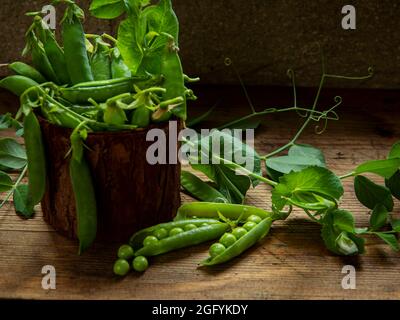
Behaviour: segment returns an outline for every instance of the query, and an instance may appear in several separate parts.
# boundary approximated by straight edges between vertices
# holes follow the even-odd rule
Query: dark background
[[[250,85],[290,85],[285,70],[293,67],[297,72],[297,79],[300,86],[316,86],[320,75],[320,56],[317,45],[318,41],[324,49],[329,73],[358,75],[366,74],[368,66],[375,66],[375,76],[373,80],[358,82],[332,81],[327,84],[336,87],[400,88],[400,5],[397,1],[381,0],[346,1],[262,0],[173,0],[173,4],[181,23],[181,53],[186,73],[201,76],[203,84],[230,84],[239,82],[233,71],[224,65],[224,58],[230,57],[246,83]],[[7,63],[19,59],[24,45],[24,34],[32,19],[24,16],[24,12],[39,10],[51,0],[32,1],[10,0],[1,0],[0,15],[0,63]],[[354,4],[357,10],[357,30],[342,30],[341,25],[341,8],[347,4]],[[88,33],[105,31],[112,34],[116,31],[117,22],[102,21],[91,18],[88,13],[85,26]],[[91,1],[77,1],[86,9]],[[7,74],[7,68],[0,68],[0,76]],[[58,18],[63,15],[59,11]]]

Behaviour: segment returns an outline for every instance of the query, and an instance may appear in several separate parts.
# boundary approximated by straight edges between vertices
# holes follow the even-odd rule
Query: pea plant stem
[[[354,176],[354,172],[349,172],[351,173],[348,173],[344,175],[339,177],[339,179],[343,180],[344,179]]]
[[[322,89],[323,86],[325,81],[326,76],[324,73],[321,77],[321,78],[317,93],[312,107],[307,118],[303,124],[293,138],[285,145],[266,155],[261,157],[261,158],[265,160],[278,154],[284,151],[294,145],[300,136],[307,127],[310,122],[312,121],[315,110],[317,106]]]
[[[14,184],[12,188],[0,204],[0,208],[4,206],[4,205],[10,198],[18,186],[21,182],[25,175],[26,175],[28,167],[26,166],[25,166],[21,173]]]

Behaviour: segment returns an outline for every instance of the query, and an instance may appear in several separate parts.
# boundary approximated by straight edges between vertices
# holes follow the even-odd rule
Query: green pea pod
[[[198,227],[205,223],[210,224],[220,224],[220,221],[213,219],[189,219],[185,220],[177,221],[159,224],[142,230],[135,233],[130,239],[129,244],[136,250],[142,247],[143,241],[146,237],[153,234],[155,230],[163,228],[169,231],[174,228],[182,228],[189,224],[193,224]]]
[[[209,258],[205,260],[200,264],[203,266],[211,266],[223,263],[233,259],[238,256],[251,247],[267,235],[269,231],[272,224],[272,218],[267,218],[263,220],[238,240],[234,244],[229,247],[223,252],[217,256],[213,258]]]
[[[227,203],[228,201],[224,195],[223,195],[217,190],[199,178],[195,175],[189,172],[182,170],[181,173],[181,186],[191,195],[202,201],[209,202],[223,203]]]
[[[134,110],[131,122],[131,124],[135,125],[139,128],[145,128],[149,126],[150,124],[151,115],[152,111],[144,105],[143,105]]]
[[[126,93],[133,92],[135,84],[140,85],[140,83],[144,81],[144,78],[123,78],[112,80],[87,83],[83,83],[79,85],[68,88],[61,88],[60,91],[61,96],[68,101],[73,104],[78,104],[87,103],[90,98],[94,100],[99,103],[104,102],[110,98],[117,96],[121,94]]]
[[[63,39],[67,70],[72,83],[73,84],[77,84],[83,82],[93,81],[94,80],[86,48],[86,41],[85,34],[80,20],[84,18],[84,14],[83,10],[73,3],[69,3],[62,21],[62,35]]]
[[[107,80],[111,79],[111,69],[110,50],[109,45],[102,41],[101,37],[99,35],[95,40],[96,44],[95,46],[95,50],[90,60],[91,69],[92,71],[93,77],[95,81]]]
[[[119,50],[116,46],[115,48],[112,49],[111,57],[112,61],[111,66],[112,78],[115,79],[129,77],[133,76],[132,75],[132,73],[129,68],[124,62]]]
[[[20,96],[28,89],[39,85],[36,81],[24,76],[20,75],[13,75],[15,76],[11,76],[7,77],[0,81],[0,87],[8,90],[15,94],[15,95]]]
[[[10,70],[11,70],[17,74],[28,78],[40,84],[46,82],[46,80],[42,74],[37,70],[29,65],[22,62],[14,62],[9,65]]]
[[[46,161],[42,135],[39,122],[32,110],[24,117],[24,136],[26,151],[28,162],[29,188],[29,203],[33,206],[39,203],[42,199],[44,195],[46,186]]]
[[[164,49],[161,59],[161,73],[164,75],[165,79],[163,87],[167,90],[164,96],[163,95],[163,100],[168,100],[173,99],[177,97],[182,97],[185,101],[177,107],[172,109],[170,113],[175,115],[181,119],[186,120],[187,116],[186,105],[186,96],[185,92],[186,90],[183,71],[181,63],[178,52],[179,50],[176,45],[174,38],[172,36],[165,34],[169,39]],[[160,120],[164,120],[168,118],[168,113],[162,115]]]
[[[204,226],[188,231],[183,232],[178,234],[174,236],[171,236],[161,240],[154,244],[151,244],[140,249],[134,254],[137,256],[154,256],[162,254],[179,249],[200,244],[209,241],[219,238],[223,234],[228,230],[230,226],[225,223],[216,223],[210,225]]]
[[[47,81],[51,81],[58,84],[60,83],[59,79],[45,51],[43,44],[37,37],[33,30],[29,30],[26,36],[27,44],[27,48],[31,51],[32,61],[33,66],[45,77]]]
[[[89,167],[83,153],[83,143],[78,131],[76,129],[71,136],[71,141],[73,153],[70,162],[70,175],[75,198],[75,200],[77,215],[79,247],[79,254],[81,254],[89,248],[95,240],[97,231],[97,212],[95,192]]]
[[[184,220],[194,216],[202,218],[208,218],[219,219],[219,212],[225,217],[231,220],[236,220],[241,219],[241,221],[245,221],[250,215],[256,215],[264,219],[272,217],[272,213],[256,207],[244,205],[224,203],[191,202],[183,205],[179,208],[175,221]]]
[[[70,84],[70,80],[66,63],[66,59],[63,50],[58,43],[53,32],[47,26],[43,20],[40,16],[36,16],[35,19],[36,28],[38,31],[39,37],[43,45],[46,54],[58,78],[61,85]]]

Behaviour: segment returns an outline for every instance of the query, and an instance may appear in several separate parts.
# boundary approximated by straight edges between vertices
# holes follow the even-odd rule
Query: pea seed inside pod
[[[210,247],[209,252],[210,255],[212,259],[213,258],[223,253],[226,249],[224,245],[220,243],[215,243]]]
[[[234,244],[237,240],[237,238],[231,233],[226,233],[220,238],[219,242],[226,247],[229,247]]]
[[[233,228],[232,234],[238,239],[239,239],[244,236],[247,232],[248,231],[244,228],[242,227],[238,227],[234,229]]]
[[[185,231],[181,228],[174,228],[170,230],[169,235],[171,237],[184,232]]]
[[[256,215],[251,215],[247,218],[247,222],[254,222],[256,224],[260,223],[262,220],[262,218]]]
[[[168,232],[165,228],[161,228],[154,231],[154,236],[160,240],[164,239],[164,238],[168,237]]]
[[[250,221],[246,222],[243,226],[243,228],[247,230],[248,231],[249,231],[255,227],[257,226],[257,224],[253,222]]]
[[[152,245],[157,244],[159,240],[154,236],[148,236],[144,239],[143,244],[145,247],[148,246]]]
[[[203,223],[199,226],[201,227],[205,227],[209,225],[208,223]]]
[[[188,231],[196,229],[198,227],[194,224],[187,224],[184,228],[185,231]]]

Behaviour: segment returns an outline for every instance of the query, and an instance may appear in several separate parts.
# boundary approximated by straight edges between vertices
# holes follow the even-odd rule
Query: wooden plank
[[[232,262],[210,269],[199,269],[196,264],[207,256],[208,244],[182,250],[151,259],[151,267],[144,275],[132,274],[123,279],[116,279],[112,273],[112,266],[119,244],[97,244],[87,253],[81,257],[77,256],[77,244],[59,235],[43,222],[40,209],[33,220],[25,221],[16,216],[11,206],[0,209],[0,298],[67,299],[276,299],[400,299],[399,254],[392,251],[377,238],[368,238],[366,255],[349,258],[337,257],[327,250],[321,240],[319,227],[306,219],[305,215],[297,210],[287,221],[274,224],[271,233],[263,242]],[[315,145],[325,152],[329,167],[339,174],[344,174],[363,161],[385,157],[390,147],[400,136],[399,128],[400,108],[391,108],[387,113],[385,103],[344,110],[340,121],[330,123],[327,131],[321,136],[315,135],[312,127],[302,136],[301,142]],[[300,123],[295,115],[275,115],[268,118],[257,132],[255,146],[261,155],[288,141]],[[342,207],[352,211],[356,215],[357,225],[365,225],[369,219],[368,210],[362,207],[356,200],[350,180],[345,182],[345,196],[342,202]],[[261,185],[249,193],[247,202],[263,208],[270,208],[269,187]],[[57,290],[46,291],[41,288],[41,268],[45,265],[54,265],[57,272]],[[343,290],[341,286],[343,265],[354,265],[357,271],[357,290]],[[242,101],[232,105],[228,104],[214,115],[210,126],[215,124],[215,119],[223,121],[241,112]],[[398,217],[400,207],[397,202],[395,212]],[[184,201],[190,201],[190,197],[182,195]]]

